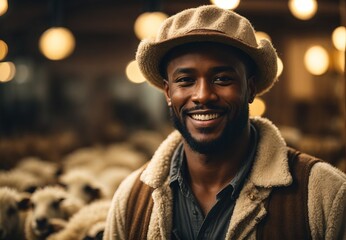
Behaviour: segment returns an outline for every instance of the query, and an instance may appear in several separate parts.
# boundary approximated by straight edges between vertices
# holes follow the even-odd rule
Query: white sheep
[[[102,147],[84,147],[86,148],[81,148],[76,150],[65,156],[62,160],[64,171],[68,171],[74,169],[79,169],[84,166],[89,164],[90,162],[94,162],[100,160],[98,159],[102,159],[102,155],[104,151]]]
[[[97,177],[99,181],[103,183],[104,185],[108,187],[108,192],[110,192],[112,196],[122,181],[133,171],[125,167],[120,167],[114,166],[109,168],[108,168],[103,171],[99,173]]]
[[[24,225],[26,214],[26,210],[28,209],[30,201],[28,194],[19,193],[17,190],[6,187],[1,187],[0,190],[0,239],[8,239],[23,240],[25,239],[24,234]]]
[[[103,165],[103,170],[113,166],[126,167],[130,169],[131,170],[135,170],[139,168],[148,161],[148,159],[144,153],[141,153],[133,148],[134,147],[129,144],[124,143],[122,144],[114,144],[107,147],[103,155],[103,161],[99,164]]]
[[[108,212],[111,202],[110,200],[103,200],[94,202],[84,207],[77,213],[72,217],[64,229],[57,233],[50,235],[46,240],[74,240],[97,239],[102,239],[103,233]]]
[[[36,240],[45,238],[51,234],[60,230],[64,228],[69,218],[77,212],[82,208],[83,204],[79,199],[77,199],[66,192],[62,187],[58,186],[48,186],[38,190],[32,194],[31,198],[32,208],[29,212],[26,220],[25,227],[25,231],[27,240]]]
[[[19,163],[15,166],[15,169],[23,171],[31,174],[41,179],[43,184],[46,185],[52,185],[56,183],[57,182],[57,178],[60,174],[61,172],[61,168],[58,163],[45,161],[37,157],[27,157],[20,159]]]
[[[112,194],[109,190],[107,186],[96,178],[93,172],[82,169],[82,170],[75,169],[68,172],[64,174],[60,177],[59,182],[66,188],[67,192],[80,199],[87,204],[93,201],[100,199],[107,198],[111,198]]]
[[[0,174],[0,187],[9,187],[17,190],[20,192],[27,192],[31,193],[35,191],[38,187],[40,187],[44,186],[44,183],[40,178],[22,170],[12,169],[13,170],[5,171],[1,171]]]

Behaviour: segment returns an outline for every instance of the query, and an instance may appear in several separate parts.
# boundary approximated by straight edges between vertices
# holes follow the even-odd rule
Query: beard
[[[171,119],[175,128],[179,131],[185,140],[192,150],[201,154],[206,154],[204,155],[219,153],[217,152],[222,152],[234,143],[239,138],[247,124],[249,120],[249,108],[248,104],[245,100],[242,106],[234,106],[235,114],[233,120],[228,120],[226,125],[220,136],[218,138],[211,141],[201,141],[194,138],[188,130],[186,125],[186,121],[187,115],[188,110],[182,110],[182,119],[181,121],[175,112],[172,107],[169,108]],[[209,109],[215,109],[215,107],[208,106]],[[200,109],[202,108],[197,106],[194,110]],[[206,128],[206,132],[208,131]]]

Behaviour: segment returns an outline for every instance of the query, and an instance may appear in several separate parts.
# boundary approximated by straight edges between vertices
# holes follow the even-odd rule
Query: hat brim
[[[257,67],[256,78],[255,82],[257,94],[261,95],[269,90],[276,81],[277,67],[277,56],[275,51],[270,42],[265,39],[261,39],[258,43],[257,49],[241,41],[230,37],[220,32],[210,31],[197,31],[199,32],[188,33],[182,36],[159,42],[152,42],[149,40],[143,40],[139,45],[136,55],[136,59],[140,69],[145,78],[153,85],[162,90],[164,87],[163,76],[161,76],[159,67],[162,59],[172,48],[188,43],[199,42],[210,42],[219,43],[235,47],[246,53],[255,63]]]

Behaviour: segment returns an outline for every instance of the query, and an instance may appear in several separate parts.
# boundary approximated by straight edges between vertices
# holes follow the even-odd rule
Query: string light
[[[53,60],[60,60],[65,58],[69,56],[73,51],[75,47],[75,40],[73,35],[70,30],[67,29],[62,27],[54,27],[45,31],[40,38],[39,47],[41,51],[48,59]]]
[[[261,98],[257,97],[256,97],[253,102],[249,105],[249,108],[250,116],[262,116],[264,113],[266,109],[266,107],[265,103]]]
[[[310,19],[314,16],[317,11],[318,5],[316,1],[317,0],[289,0],[288,5],[289,8],[292,14],[297,18],[301,20],[306,20]]]
[[[221,8],[226,9],[233,9],[237,8],[240,2],[240,0],[210,0],[211,3]]]
[[[321,75],[325,73],[328,69],[329,65],[329,59],[328,52],[322,47],[317,45],[309,48],[306,52],[304,58],[304,63],[307,69],[311,74],[316,75]]]
[[[346,47],[346,27],[342,26],[339,26],[333,31],[332,36],[332,40],[335,47],[337,49],[340,51],[345,51]]]
[[[168,18],[168,17],[169,16],[162,12],[145,12],[138,16],[135,22],[134,27],[134,31],[137,37],[141,40],[146,38],[150,38],[156,36],[156,34],[163,21]]]
[[[138,66],[137,61],[133,60],[127,65],[126,69],[126,73],[127,77],[131,82],[136,83],[141,83],[146,81],[146,80],[140,71],[140,70]]]
[[[0,0],[0,16],[4,15],[7,11],[8,9],[8,1],[6,0]]]
[[[4,59],[7,55],[8,51],[8,47],[6,43],[7,42],[5,42],[2,40],[0,40],[0,61]]]
[[[6,82],[10,81],[14,78],[16,71],[16,69],[14,63],[10,62],[0,62],[0,82]]]

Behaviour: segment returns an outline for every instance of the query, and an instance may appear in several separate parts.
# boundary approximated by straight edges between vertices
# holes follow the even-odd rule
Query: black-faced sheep
[[[31,200],[32,208],[29,212],[26,220],[25,227],[25,231],[27,240],[33,240],[44,239],[51,234],[60,230],[64,228],[69,218],[77,212],[82,208],[83,204],[79,199],[77,199],[66,192],[62,187],[54,186],[49,186],[38,190],[31,196]]]
[[[6,187],[1,187],[0,190],[0,240],[7,240],[11,239],[20,240],[25,240],[24,233],[24,224],[26,216],[26,210],[28,209],[30,201],[28,194],[19,193],[17,190]]]
[[[77,213],[72,217],[64,229],[57,233],[50,235],[47,240],[81,240],[102,239],[103,233],[108,212],[111,202],[110,200],[103,200],[94,202],[84,207]]]

